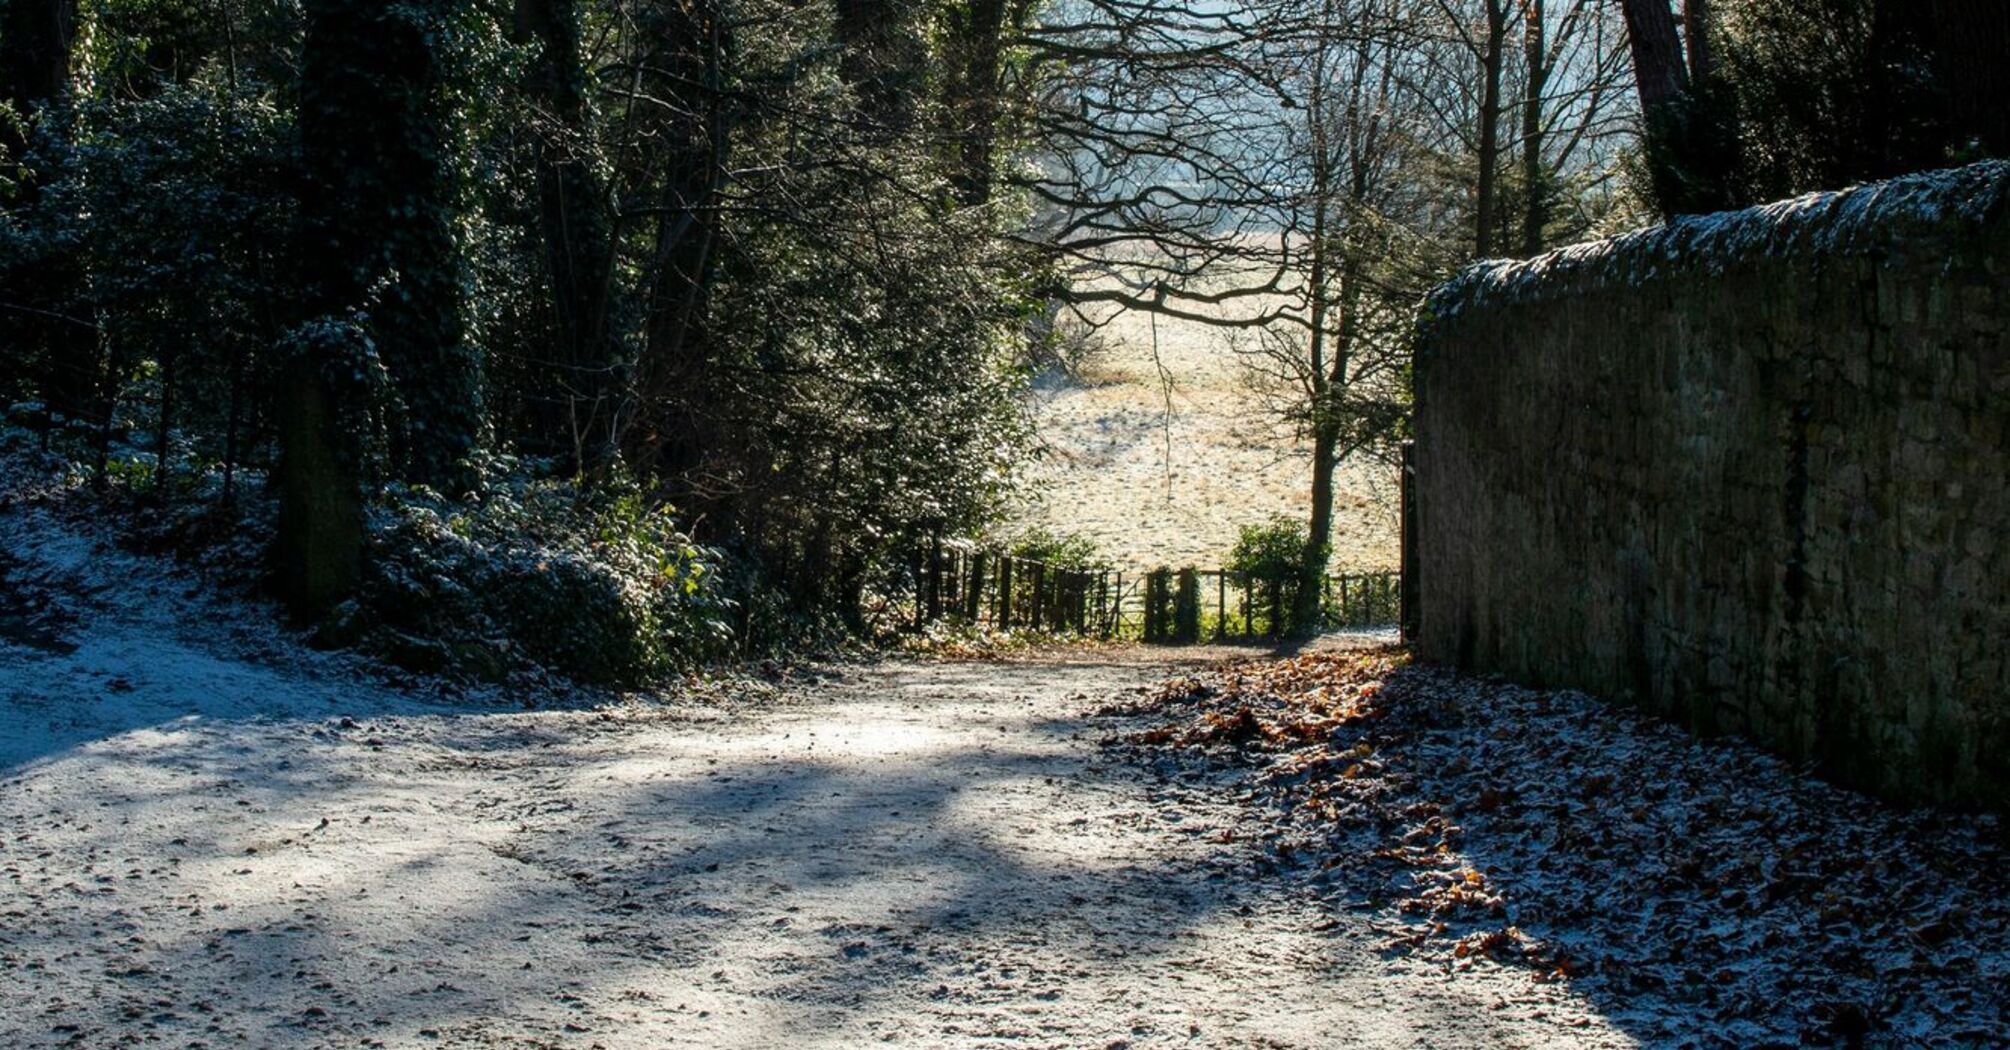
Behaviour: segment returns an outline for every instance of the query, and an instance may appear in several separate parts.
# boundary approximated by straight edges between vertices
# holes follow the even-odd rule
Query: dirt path
[[[0,763],[0,1045],[691,1047],[1007,1046],[1030,1047],[1628,1046],[1582,1003],[1511,970],[1447,975],[1373,950],[1376,938],[1255,870],[1219,832],[1240,819],[1226,800],[1211,805],[1100,755],[1084,712],[1167,669],[1151,662],[884,665],[794,686],[776,698],[731,710],[647,707],[550,713],[469,712],[422,705],[354,683],[272,668],[222,685],[265,692],[267,716],[193,693],[159,628],[85,619],[84,647],[0,648],[0,692],[17,723],[64,692],[108,688],[147,725],[103,724]],[[144,642],[145,660],[118,666],[117,654]]]
[[[1225,785],[1171,783],[1105,754],[1095,741],[1120,725],[1091,711],[1174,668],[1160,652],[1116,651],[1087,662],[893,663],[802,676],[767,694],[566,710],[514,710],[497,697],[438,697],[343,656],[308,651],[272,627],[269,615],[217,600],[185,576],[26,512],[0,524],[0,1047],[603,1047],[1046,1047],[1629,1046],[1584,1002],[1509,968],[1459,973],[1379,952],[1363,917],[1329,913],[1241,843],[1260,837]]]

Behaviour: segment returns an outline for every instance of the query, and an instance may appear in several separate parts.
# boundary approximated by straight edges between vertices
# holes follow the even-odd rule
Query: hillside
[[[1026,523],[1088,536],[1118,566],[1220,564],[1243,526],[1280,513],[1300,519],[1308,513],[1309,451],[1305,442],[1274,421],[1228,333],[1201,324],[1126,313],[1099,317],[1101,349],[1088,357],[1076,378],[1048,377],[1035,388],[1033,413],[1043,452],[1031,469],[1036,492],[1021,514]],[[1393,570],[1397,562],[1397,496],[1394,472],[1378,462],[1343,465],[1336,500],[1335,571]]]

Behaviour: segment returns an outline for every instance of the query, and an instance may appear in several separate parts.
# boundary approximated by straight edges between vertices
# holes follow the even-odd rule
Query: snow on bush
[[[335,638],[360,637],[418,671],[451,668],[483,675],[499,675],[511,664],[525,660],[591,684],[631,684],[722,653],[732,639],[728,618],[732,605],[719,593],[716,552],[697,545],[679,529],[668,508],[650,505],[637,491],[616,484],[585,491],[574,484],[506,474],[477,494],[456,502],[420,491],[402,492],[373,515],[367,581],[360,597],[337,614],[327,631]]]

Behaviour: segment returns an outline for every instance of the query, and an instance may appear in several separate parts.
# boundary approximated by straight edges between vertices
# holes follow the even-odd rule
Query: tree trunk
[[[371,305],[371,328],[405,409],[394,425],[392,446],[404,479],[455,493],[470,480],[464,462],[474,449],[483,423],[480,359],[466,338],[461,269],[450,168],[452,112],[446,108],[441,83],[446,71],[433,43],[438,29],[428,21],[441,0],[431,4],[376,18],[366,62],[374,87],[362,105],[379,108],[379,122],[366,133],[380,141],[356,161],[380,165],[370,190],[396,219],[376,225],[383,272],[397,274],[397,285]]]
[[[242,409],[244,378],[244,359],[247,355],[246,349],[239,347],[233,351],[228,372],[228,387],[224,431],[222,500],[227,505],[235,502],[236,471],[240,452],[239,447],[240,420]]]
[[[311,317],[367,313],[369,331],[399,397],[388,433],[394,468],[403,479],[451,490],[466,480],[463,462],[474,447],[483,420],[479,359],[465,337],[451,170],[451,112],[445,108],[435,17],[447,0],[391,5],[362,0],[317,0],[307,6],[308,49],[302,76],[300,112],[302,160],[310,184],[303,203],[303,270],[313,285]]]
[[[968,0],[962,15],[960,98],[956,107],[960,112],[954,138],[958,145],[957,187],[960,202],[971,207],[985,203],[991,198],[995,145],[999,115],[999,78],[1007,0]]]
[[[1677,101],[1688,84],[1683,52],[1669,0],[1622,0],[1636,82],[1643,114],[1651,117]]]
[[[1733,96],[1715,73],[1708,5],[1700,0],[1691,0],[1685,7],[1691,49],[1686,60],[1668,0],[1623,0],[1645,129],[1645,153],[1656,204],[1665,217],[1733,208],[1743,203],[1740,174],[1743,168]]]
[[[1500,125],[1507,28],[1508,0],[1487,0],[1485,41],[1481,56],[1483,80],[1479,114],[1478,167],[1475,212],[1475,255],[1480,258],[1490,257],[1495,251],[1497,225],[1498,177],[1501,156]]]
[[[95,324],[74,316],[84,279],[80,261],[70,252],[56,248],[26,260],[0,260],[0,279],[4,279],[8,309],[0,312],[0,340],[29,364],[44,406],[44,437],[53,414],[77,421],[94,415],[103,370]],[[31,142],[39,110],[61,130],[70,84],[77,18],[76,0],[0,0],[0,97],[25,123],[0,119],[0,163],[18,165]],[[27,167],[0,196],[0,208],[24,208],[39,199],[43,173]]]
[[[1311,491],[1312,507],[1304,556],[1298,568],[1291,618],[1296,632],[1311,633],[1319,628],[1321,589],[1330,559],[1335,481],[1338,459],[1338,433],[1333,426],[1318,426],[1313,432]]]
[[[272,553],[275,587],[298,619],[312,620],[352,594],[361,575],[364,519],[353,436],[343,430],[339,398],[327,380],[327,363],[316,356],[302,355],[287,363],[278,377],[276,415],[281,453],[276,476],[280,510]]]
[[[2010,5],[2000,0],[1927,0],[1932,30],[1928,35],[1935,78],[1948,100],[1958,137],[1975,141],[1988,156],[2010,156],[2010,72]],[[1888,5],[1902,0],[1880,0]]]
[[[1689,80],[1693,86],[1708,83],[1716,75],[1716,60],[1712,26],[1708,0],[1684,0],[1683,28],[1686,36]]]
[[[77,20],[77,0],[7,0],[0,4],[0,100],[10,104],[22,118],[31,118],[36,110],[67,95],[70,83],[70,67]],[[9,122],[0,122],[0,155],[11,161],[19,158],[28,140]]]
[[[1669,0],[1621,0],[1643,120],[1643,149],[1656,207],[1665,218],[1672,218],[1681,211],[1683,194],[1676,140],[1679,112],[1688,81],[1683,52]]]
[[[281,368],[275,410],[280,425],[279,524],[273,551],[277,587],[298,615],[316,616],[352,592],[360,573],[363,543],[361,421],[374,406],[355,403],[361,384],[336,380],[359,370],[365,347],[357,319],[363,315],[405,402],[405,416],[393,434],[393,448],[411,479],[435,484],[449,479],[471,444],[480,410],[461,332],[442,126],[433,96],[437,72],[421,7],[390,10],[368,0],[313,0],[306,7],[299,127],[304,178],[299,247],[305,290],[291,355]],[[394,272],[399,282],[373,302],[379,284]]]
[[[1487,34],[1479,52],[1479,165],[1473,196],[1473,254],[1484,259],[1493,253],[1499,206],[1499,168],[1501,164],[1501,72],[1507,63],[1507,0],[1487,0]]]
[[[1332,378],[1328,369],[1329,284],[1333,243],[1331,215],[1335,194],[1335,166],[1327,111],[1325,54],[1322,49],[1312,71],[1306,109],[1311,143],[1312,227],[1309,240],[1308,309],[1309,394],[1314,448],[1310,494],[1311,504],[1306,541],[1296,573],[1297,585],[1290,609],[1293,632],[1315,633],[1319,626],[1319,582],[1323,580],[1329,558],[1338,423]],[[1273,633],[1280,627],[1273,621]]]
[[[324,359],[340,343],[309,337],[309,333],[343,322],[360,307],[377,259],[374,243],[354,226],[363,207],[353,199],[363,179],[350,179],[356,136],[375,114],[362,110],[358,84],[373,72],[361,53],[369,36],[354,0],[313,0],[305,5],[298,121],[303,182],[297,252],[304,282],[298,336],[281,351],[273,404],[280,453],[273,480],[280,506],[271,555],[274,587],[299,620],[316,618],[352,593],[360,577],[364,534],[358,440],[343,427],[343,397],[328,378],[345,363]]]
[[[539,50],[526,76],[526,94],[542,103],[546,119],[536,133],[539,218],[566,409],[546,412],[539,424],[547,439],[571,449],[575,474],[582,474],[612,458],[615,359],[608,321],[611,281],[613,225],[608,194],[591,161],[593,131],[579,36],[579,16],[574,0],[517,0],[513,35],[521,42],[534,42]]]
[[[161,391],[158,403],[155,449],[156,459],[153,487],[155,498],[165,504],[169,495],[172,453],[171,434],[175,419],[176,366],[180,355],[174,348],[162,350],[159,358]]]
[[[709,438],[703,395],[711,362],[707,327],[714,274],[715,202],[722,189],[730,139],[723,102],[725,32],[719,12],[707,4],[693,4],[667,17],[659,32],[666,46],[652,62],[665,72],[661,89],[680,101],[679,110],[694,115],[668,125],[655,238],[647,279],[648,292],[640,386],[630,405],[634,416],[622,426],[624,447],[636,468],[667,483],[678,500],[694,498],[688,475],[703,461]]]
[[[1545,242],[1544,232],[1549,216],[1550,191],[1544,154],[1545,145],[1542,108],[1545,98],[1549,73],[1544,0],[1524,0],[1524,52],[1527,74],[1527,89],[1523,107],[1522,137],[1525,210],[1523,222],[1522,254],[1532,256],[1541,252]]]

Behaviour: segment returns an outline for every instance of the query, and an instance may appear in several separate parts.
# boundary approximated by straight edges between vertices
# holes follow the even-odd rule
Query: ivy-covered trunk
[[[364,523],[357,440],[344,427],[340,386],[330,382],[330,373],[346,364],[339,357],[340,342],[330,344],[303,338],[294,342],[279,374],[275,410],[281,454],[276,480],[280,514],[271,557],[275,587],[299,619],[316,618],[354,592],[361,573]]]
[[[352,593],[359,579],[364,538],[360,437],[343,426],[344,408],[368,412],[368,405],[344,406],[342,394],[364,389],[359,383],[344,388],[333,379],[361,362],[341,360],[344,350],[370,347],[353,325],[377,258],[369,242],[353,228],[351,178],[370,179],[374,173],[368,167],[351,168],[359,120],[351,111],[370,72],[358,66],[359,12],[350,0],[314,0],[306,5],[298,120],[302,162],[302,194],[297,252],[303,283],[302,310],[280,348],[273,404],[280,453],[274,483],[280,505],[272,553],[274,588],[301,619],[317,616]],[[339,330],[355,338],[319,338]]]
[[[446,98],[441,81],[447,26],[444,3],[384,5],[363,0],[314,0],[307,4],[299,112],[303,182],[299,257],[305,288],[302,316],[285,346],[277,403],[282,453],[277,486],[281,503],[274,567],[279,588],[298,612],[313,615],[349,594],[357,582],[364,539],[360,485],[370,419],[388,418],[393,470],[407,480],[443,488],[457,485],[482,420],[477,358],[464,339]]]
[[[466,336],[463,309],[464,280],[455,229],[458,206],[450,135],[454,114],[445,80],[452,67],[445,52],[451,0],[396,5],[362,4],[368,14],[351,22],[367,34],[359,38],[360,92],[347,116],[375,119],[342,145],[365,172],[374,164],[376,178],[351,179],[359,191],[353,214],[363,236],[376,239],[380,268],[372,278],[391,280],[372,305],[370,328],[396,389],[400,410],[392,415],[391,445],[396,467],[405,480],[453,491],[468,482],[465,460],[475,447],[483,420],[480,360]]]
[[[1006,16],[1006,0],[970,0],[951,12],[957,64],[956,90],[948,108],[955,125],[950,129],[950,140],[956,144],[955,184],[962,204],[974,206],[987,203],[992,196],[994,157],[1000,114],[1000,76]]]
[[[449,489],[464,480],[462,463],[475,445],[482,418],[479,358],[464,336],[461,263],[454,226],[458,209],[451,152],[452,105],[445,80],[452,0],[385,5],[364,0],[316,0],[308,5],[300,120],[308,193],[302,207],[307,239],[302,256],[323,315],[359,311],[394,388],[385,412],[393,471],[405,480]]]
[[[30,363],[46,410],[76,420],[95,414],[102,369],[95,323],[79,316],[78,292],[84,282],[83,263],[69,245],[44,242],[34,251],[0,261],[0,285],[4,285],[4,309],[0,309],[0,344]],[[22,120],[0,119],[0,164],[21,168],[15,178],[0,181],[0,208],[27,210],[39,200],[45,173],[21,162],[35,141],[36,113],[43,112],[42,120],[66,120],[78,10],[75,0],[0,0],[0,101]]]

